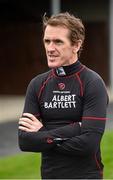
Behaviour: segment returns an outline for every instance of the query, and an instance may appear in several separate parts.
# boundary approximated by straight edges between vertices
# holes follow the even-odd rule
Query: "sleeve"
[[[36,152],[40,152],[53,148],[56,144],[56,143],[60,141],[60,143],[65,140],[73,136],[80,134],[80,127],[79,123],[73,123],[75,124],[70,124],[63,127],[62,127],[52,130],[47,131],[45,127],[41,128],[38,132],[31,132],[31,133],[20,130],[18,131],[19,145],[20,149],[23,151]],[[34,115],[39,119],[40,119],[40,107],[38,103],[38,99],[36,93],[35,87],[34,80],[32,80],[29,85],[27,89],[25,101],[25,104],[23,112],[25,113],[26,112],[30,113]]]
[[[39,118],[40,118],[40,108],[37,98],[38,100],[37,95],[37,94],[40,88],[40,82],[39,82],[34,79],[36,78],[32,79],[27,88],[26,94],[24,107],[23,112],[24,113],[30,113],[34,115]]]
[[[90,154],[94,154],[99,148],[102,136],[104,132],[106,119],[106,114],[108,101],[108,97],[104,82],[103,81],[102,79],[98,79],[93,82],[89,83],[86,88],[83,103],[83,112],[82,121],[81,132],[79,136],[73,137],[68,140],[57,146],[56,150],[62,153],[73,155],[81,155],[85,156]]]
[[[47,130],[43,127],[37,132],[30,132],[32,133],[21,131],[23,130],[19,130],[19,146],[22,151],[35,152],[42,152],[52,149],[50,148],[54,148],[57,144],[61,143],[66,140],[70,138],[79,134],[80,134],[80,127],[79,123],[75,123],[77,124],[71,124],[63,126],[64,127],[57,128],[53,130]]]

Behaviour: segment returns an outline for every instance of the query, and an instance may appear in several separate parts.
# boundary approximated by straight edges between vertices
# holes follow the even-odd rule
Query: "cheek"
[[[67,56],[67,58],[72,56],[72,50],[70,49],[65,49],[62,51],[62,55],[65,59]]]

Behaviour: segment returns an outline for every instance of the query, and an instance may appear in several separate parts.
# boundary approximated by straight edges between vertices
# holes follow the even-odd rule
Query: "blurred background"
[[[109,146],[106,142],[113,141],[113,103],[113,0],[43,0],[0,0],[0,178],[26,178],[29,172],[31,172],[31,178],[35,178],[35,172],[28,168],[27,171],[20,171],[20,177],[17,173],[16,168],[20,168],[21,169],[23,161],[33,167],[37,173],[40,163],[40,155],[38,156],[39,160],[39,164],[38,164],[32,160],[37,158],[35,154],[30,155],[22,153],[18,147],[18,140],[17,136],[18,130],[18,119],[21,115],[23,108],[26,90],[29,81],[35,76],[48,70],[42,39],[42,17],[46,11],[48,16],[62,12],[67,11],[74,14],[82,19],[86,29],[86,38],[82,54],[80,60],[85,65],[99,73],[104,80],[109,94],[110,101],[108,109],[108,116],[110,120],[107,123],[105,140],[103,143],[103,153],[108,153],[109,150],[104,148]],[[103,160],[110,165],[108,169],[113,165],[110,156]],[[113,172],[106,171],[105,177],[113,178]],[[12,169],[6,166],[9,161],[12,165]],[[22,159],[20,162],[16,159]]]

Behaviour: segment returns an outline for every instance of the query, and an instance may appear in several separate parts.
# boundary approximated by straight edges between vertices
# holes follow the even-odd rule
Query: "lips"
[[[55,58],[59,56],[52,55],[48,55],[48,57],[53,58]]]
[[[48,60],[52,61],[56,60],[56,59],[58,56],[49,55],[48,58]]]

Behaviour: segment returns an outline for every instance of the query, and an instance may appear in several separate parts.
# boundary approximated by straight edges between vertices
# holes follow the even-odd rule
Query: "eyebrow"
[[[61,39],[56,39],[58,38],[54,39],[44,38],[43,41],[47,41],[60,42],[65,42]]]

